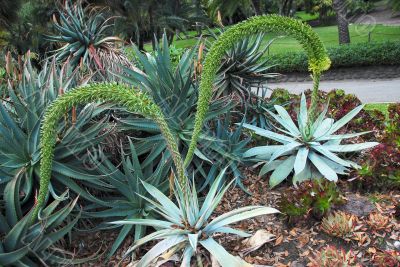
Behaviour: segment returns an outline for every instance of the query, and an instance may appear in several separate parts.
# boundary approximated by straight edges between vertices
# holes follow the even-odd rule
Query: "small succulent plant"
[[[337,211],[329,215],[322,220],[321,226],[321,230],[328,234],[328,235],[341,238],[349,242],[353,235],[354,232],[357,228],[357,218],[353,215],[351,215],[341,211]]]
[[[260,128],[247,124],[242,125],[246,128],[253,131],[257,134],[283,144],[281,145],[275,145],[254,147],[248,150],[244,156],[250,158],[255,156],[255,161],[266,162],[260,172],[261,176],[269,172],[273,171],[270,180],[270,186],[273,187],[277,185],[287,178],[294,169],[293,184],[312,178],[320,178],[324,177],[329,180],[336,182],[338,179],[338,174],[347,174],[349,167],[360,168],[356,163],[338,157],[335,153],[353,152],[358,151],[376,146],[378,142],[369,142],[358,144],[340,144],[343,140],[359,136],[367,132],[336,135],[334,134],[353,118],[362,110],[364,106],[360,105],[336,122],[331,118],[325,118],[328,110],[328,105],[326,105],[324,110],[315,121],[310,121],[306,101],[305,95],[302,94],[300,106],[300,110],[297,115],[298,126],[295,124],[287,111],[282,106],[274,105],[278,115],[266,110],[281,126],[275,128],[282,133],[278,133]]]
[[[204,200],[202,205],[200,205],[195,186],[183,188],[176,182],[174,191],[177,204],[173,203],[170,199],[152,185],[143,182],[143,186],[157,201],[141,196],[154,206],[154,211],[164,217],[164,220],[152,219],[130,219],[113,222],[113,224],[140,225],[152,226],[158,229],[153,233],[148,235],[136,241],[127,254],[144,244],[154,240],[162,240],[144,255],[137,264],[137,267],[143,267],[147,266],[158,257],[170,249],[183,250],[182,267],[189,267],[191,259],[196,253],[199,245],[205,248],[210,254],[214,256],[223,267],[228,267],[251,266],[242,260],[230,254],[219,244],[214,240],[213,235],[216,233],[234,234],[243,237],[250,237],[248,233],[229,227],[230,224],[258,216],[277,213],[276,209],[267,207],[257,206],[249,206],[241,208],[225,213],[210,220],[211,215],[219,203],[230,184],[221,187],[221,182],[223,178],[225,170],[223,170],[215,180]]]
[[[381,144],[373,148],[370,153],[362,158],[362,168],[357,173],[358,179],[355,185],[362,189],[371,190],[387,189],[396,188],[400,188],[400,118],[400,103],[390,104],[388,108],[388,117],[386,121],[386,126],[380,137]]]
[[[376,212],[378,213],[371,213],[368,218],[367,223],[372,229],[377,230],[386,230],[390,222],[390,218],[387,216],[380,214],[382,213]]]
[[[385,251],[379,251],[373,255],[373,257],[372,261],[374,265],[374,266],[383,267],[395,267],[400,266],[400,253],[399,251],[391,250],[387,250]]]
[[[357,263],[357,258],[355,254],[351,251],[345,252],[344,249],[339,249],[333,246],[327,246],[319,251],[314,253],[313,257],[309,258],[310,262],[306,265],[309,267],[361,267],[361,265]]]
[[[293,219],[297,217],[307,215],[310,210],[316,219],[320,219],[330,211],[333,205],[339,205],[344,203],[344,199],[341,194],[336,184],[327,180],[317,179],[318,180],[307,181],[302,183],[296,188],[291,187],[286,189],[282,194],[279,203],[279,210],[289,216],[289,220]]]

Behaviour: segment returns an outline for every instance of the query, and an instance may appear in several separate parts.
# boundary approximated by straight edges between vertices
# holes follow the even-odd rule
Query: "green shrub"
[[[332,68],[365,66],[386,65],[400,65],[400,43],[394,42],[386,42],[384,43],[363,43],[347,45],[332,48],[328,48],[328,53],[332,63]],[[277,64],[273,71],[284,73],[297,72],[308,72],[307,55],[303,52],[294,52],[292,53],[287,53],[283,54],[271,55],[271,63]]]
[[[383,134],[379,136],[381,144],[373,149],[366,155],[362,159],[362,169],[358,170],[358,179],[355,185],[358,189],[371,190],[375,190],[393,188],[400,188],[400,103],[389,104],[388,110],[389,114]]]

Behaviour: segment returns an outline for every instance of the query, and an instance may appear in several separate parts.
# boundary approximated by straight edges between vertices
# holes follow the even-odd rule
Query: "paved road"
[[[333,89],[342,89],[349,93],[355,94],[363,103],[380,102],[400,102],[400,78],[394,78],[396,79],[380,80],[382,79],[370,80],[354,80],[332,81],[321,81],[320,90],[329,91]],[[273,89],[278,88],[284,88],[293,93],[297,93],[298,94],[307,89],[312,88],[312,82],[285,82],[281,83],[269,83],[268,86]]]

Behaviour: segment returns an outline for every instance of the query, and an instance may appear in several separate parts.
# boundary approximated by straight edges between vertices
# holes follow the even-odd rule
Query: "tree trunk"
[[[149,5],[148,9],[149,19],[149,25],[151,33],[151,37],[153,50],[157,49],[156,48],[156,39],[158,43],[158,39],[159,41],[158,34],[158,30],[155,25],[154,18],[154,11],[152,5]]]
[[[202,11],[201,0],[193,0],[193,3],[195,7],[196,13],[197,16],[200,17]],[[196,26],[195,26],[197,34],[197,36],[201,36],[202,34],[202,27],[201,23],[197,22],[196,21]]]
[[[262,14],[261,7],[261,0],[252,0],[253,8],[254,6],[255,15],[260,15]]]
[[[336,13],[337,22],[338,26],[339,40],[339,44],[349,44],[350,42],[349,24],[347,19],[346,17],[347,11],[346,0],[333,0],[333,7]]]
[[[139,41],[138,46],[139,50],[145,52],[144,45],[144,37],[142,34],[139,38]]]
[[[280,12],[280,14],[286,16],[290,16],[291,14],[291,12],[293,4],[293,0],[283,0],[281,3],[280,8],[279,6]]]

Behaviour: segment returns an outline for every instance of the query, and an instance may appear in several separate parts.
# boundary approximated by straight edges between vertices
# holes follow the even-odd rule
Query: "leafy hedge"
[[[363,43],[348,45],[344,45],[337,47],[327,49],[330,58],[332,62],[332,68],[363,66],[386,65],[400,65],[400,43],[394,42],[387,42],[383,43]],[[307,54],[303,52],[293,52],[291,53],[279,54],[270,56],[271,63],[276,65],[273,69],[273,71],[284,73],[293,72],[308,72]]]

